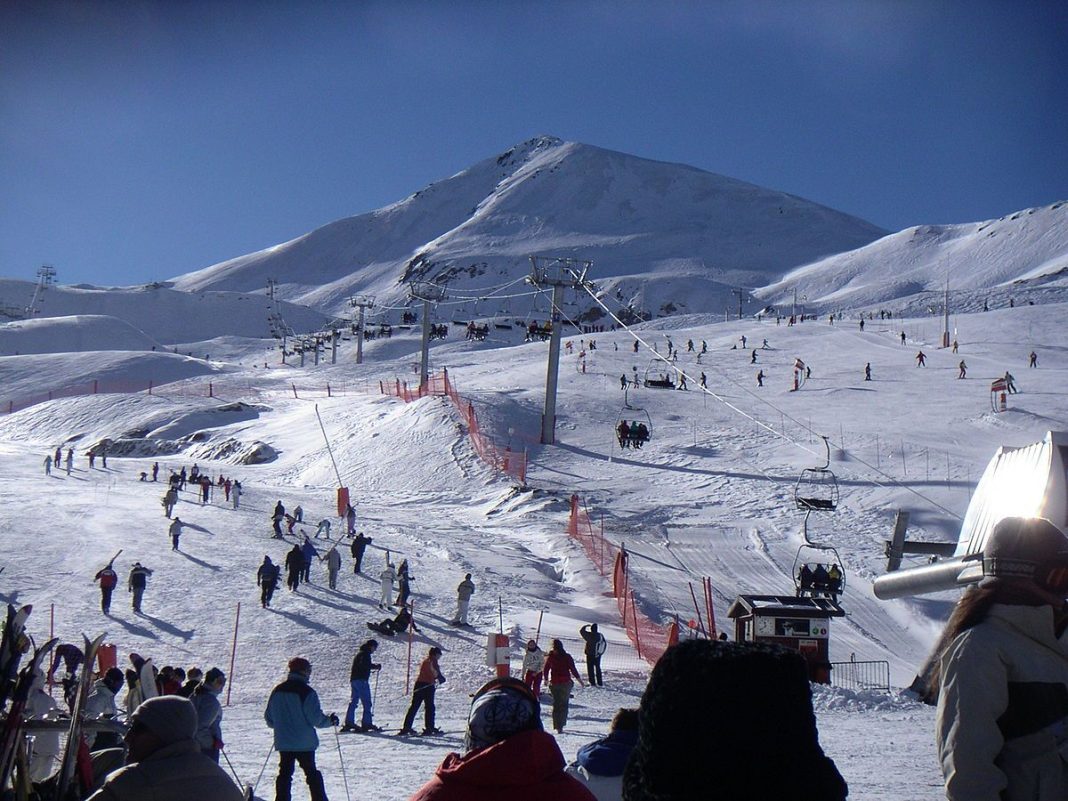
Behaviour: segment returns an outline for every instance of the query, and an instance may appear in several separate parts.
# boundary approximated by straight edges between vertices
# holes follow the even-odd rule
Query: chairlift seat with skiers
[[[652,424],[650,415],[643,409],[626,405],[620,414],[614,429],[614,433],[621,448],[633,447],[639,449],[646,443],[651,440]]]

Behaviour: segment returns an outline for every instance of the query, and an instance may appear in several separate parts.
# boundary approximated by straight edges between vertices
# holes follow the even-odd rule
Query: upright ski
[[[85,702],[92,686],[93,666],[96,662],[98,649],[106,635],[102,634],[91,641],[83,635],[85,659],[81,677],[71,711],[71,721],[58,775],[56,799],[66,799],[78,764],[80,750],[83,746],[83,736],[82,727]]]

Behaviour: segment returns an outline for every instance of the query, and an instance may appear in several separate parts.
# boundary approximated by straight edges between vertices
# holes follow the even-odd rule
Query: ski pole
[[[234,767],[225,750],[220,749],[220,751],[231,771],[239,788],[243,790],[245,789],[245,785],[241,781]]]
[[[255,795],[255,791],[266,769],[268,763],[275,750],[273,744],[265,760],[255,783],[252,788],[252,795]]]
[[[337,726],[335,724],[334,728],[335,734],[335,738],[339,755],[339,761],[344,784],[346,797],[347,801],[351,801],[351,798],[344,763]]]
[[[372,706],[372,710],[376,704],[377,694],[378,682],[380,674],[380,670],[375,672],[375,681],[373,691]]]

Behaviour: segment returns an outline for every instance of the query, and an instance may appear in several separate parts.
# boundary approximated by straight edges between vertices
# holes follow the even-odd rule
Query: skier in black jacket
[[[372,656],[378,647],[378,641],[371,639],[361,645],[353,661],[350,675],[351,699],[345,717],[345,723],[341,730],[345,732],[364,731],[380,731],[381,729],[373,724],[372,694],[369,681],[371,672],[381,670],[381,665],[372,661]],[[355,726],[355,711],[361,703],[363,707],[360,727]]]
[[[373,539],[365,536],[363,532],[359,532],[354,538],[350,547],[351,554],[354,560],[354,573],[357,574],[361,573],[362,560],[367,546],[373,542]]]
[[[603,634],[599,633],[597,623],[581,626],[579,633],[585,642],[584,652],[586,659],[589,682],[590,686],[603,686],[603,682],[600,663],[601,657],[606,648],[606,641]]]
[[[265,555],[264,560],[257,572],[257,584],[261,589],[261,605],[264,609],[269,607],[278,581],[280,570],[278,566],[273,563],[269,556]]]
[[[294,544],[293,549],[288,552],[285,561],[285,565],[287,572],[287,586],[292,591],[297,590],[300,584],[301,577],[305,564],[305,558],[300,548],[299,544]]]

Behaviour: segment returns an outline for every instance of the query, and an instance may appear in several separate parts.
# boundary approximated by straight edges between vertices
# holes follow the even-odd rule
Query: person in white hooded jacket
[[[936,650],[938,662],[930,687],[938,692],[936,736],[948,801],[1063,801],[1068,795],[1068,639],[1064,634],[1068,623],[1068,538],[1049,521],[1041,518],[1006,518],[997,523],[984,548],[983,579],[960,598]]]

